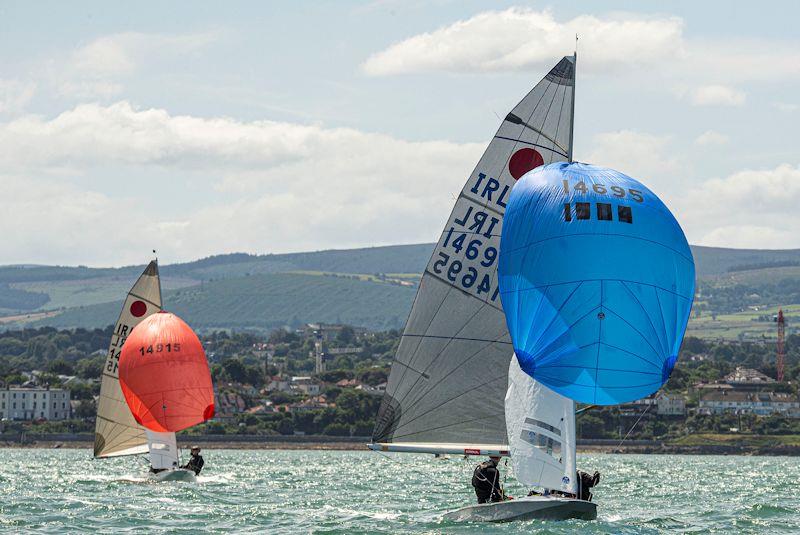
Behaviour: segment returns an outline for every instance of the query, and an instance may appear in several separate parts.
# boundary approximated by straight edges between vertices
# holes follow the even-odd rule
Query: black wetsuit
[[[189,461],[183,468],[194,471],[196,475],[199,475],[204,465],[204,461],[202,456],[198,454],[197,456],[192,456]]]
[[[582,500],[591,501],[592,495],[590,489],[598,484],[600,479],[600,474],[597,470],[592,474],[579,470],[577,472],[578,494],[578,498]]]
[[[475,469],[472,480],[472,484],[475,489],[476,495],[479,503],[498,502],[504,500],[504,493],[500,485],[500,473],[495,464],[491,461],[487,461],[478,465]]]

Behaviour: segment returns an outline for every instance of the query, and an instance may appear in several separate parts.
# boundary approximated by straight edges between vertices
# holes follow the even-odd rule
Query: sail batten
[[[565,57],[509,112],[460,193],[422,277],[392,368],[373,434],[374,443],[421,442],[475,444],[503,444],[507,441],[503,406],[511,344],[499,295],[497,270],[500,236],[508,197],[516,181],[526,172],[541,165],[566,160],[571,152],[571,131],[574,79],[574,57]]]

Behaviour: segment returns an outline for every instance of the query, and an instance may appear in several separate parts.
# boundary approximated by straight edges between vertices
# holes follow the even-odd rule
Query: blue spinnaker
[[[498,269],[501,298],[513,344],[521,368],[533,378],[565,396],[584,403],[610,405],[635,400],[653,393],[667,381],[676,361],[690,313],[694,292],[695,267],[691,251],[679,223],[658,197],[640,182],[617,171],[587,164],[562,162],[536,168],[522,177],[510,195],[503,224]]]

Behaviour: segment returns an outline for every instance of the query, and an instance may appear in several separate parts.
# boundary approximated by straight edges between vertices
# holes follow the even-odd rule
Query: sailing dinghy
[[[145,269],[128,293],[113,331],[108,354],[102,373],[100,395],[98,401],[95,433],[94,458],[107,458],[131,455],[149,454],[152,469],[161,471],[155,477],[159,480],[170,479],[192,481],[196,478],[193,472],[174,468],[180,465],[179,452],[174,432],[158,432],[147,429],[137,422],[128,406],[119,381],[119,364],[122,348],[133,328],[145,319],[162,310],[161,286],[157,261],[153,260]]]
[[[564,57],[506,117],[461,192],[424,273],[390,373],[386,393],[380,407],[370,448],[377,451],[444,454],[512,456],[517,478],[526,485],[575,492],[575,440],[574,403],[516,371],[513,347],[499,295],[497,265],[504,214],[512,187],[524,174],[541,165],[571,160],[572,148],[576,56]],[[503,521],[537,518],[595,518],[596,504],[586,501],[550,495],[525,497],[502,502],[472,505],[444,515],[450,520]]]
[[[147,429],[150,442],[151,461],[159,463],[152,466],[155,478],[159,480],[195,480],[195,474],[189,470],[180,468],[177,458],[170,453],[178,450],[175,446],[175,433],[211,419],[214,414],[214,400],[213,387],[205,352],[199,339],[190,327],[177,316],[162,310],[139,323],[128,337],[122,349],[119,361],[119,381],[125,399],[135,421]]]

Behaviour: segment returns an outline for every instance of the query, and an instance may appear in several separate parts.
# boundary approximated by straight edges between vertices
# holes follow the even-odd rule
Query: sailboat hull
[[[180,468],[182,469],[170,469],[155,473],[150,474],[151,478],[158,482],[172,481],[189,482],[196,482],[196,477],[193,471]]]
[[[597,507],[595,503],[582,500],[558,497],[542,496],[531,496],[502,502],[478,504],[462,508],[445,514],[443,518],[447,520],[466,522],[503,522],[534,519],[543,519],[562,520],[571,519],[594,520],[597,516]]]

